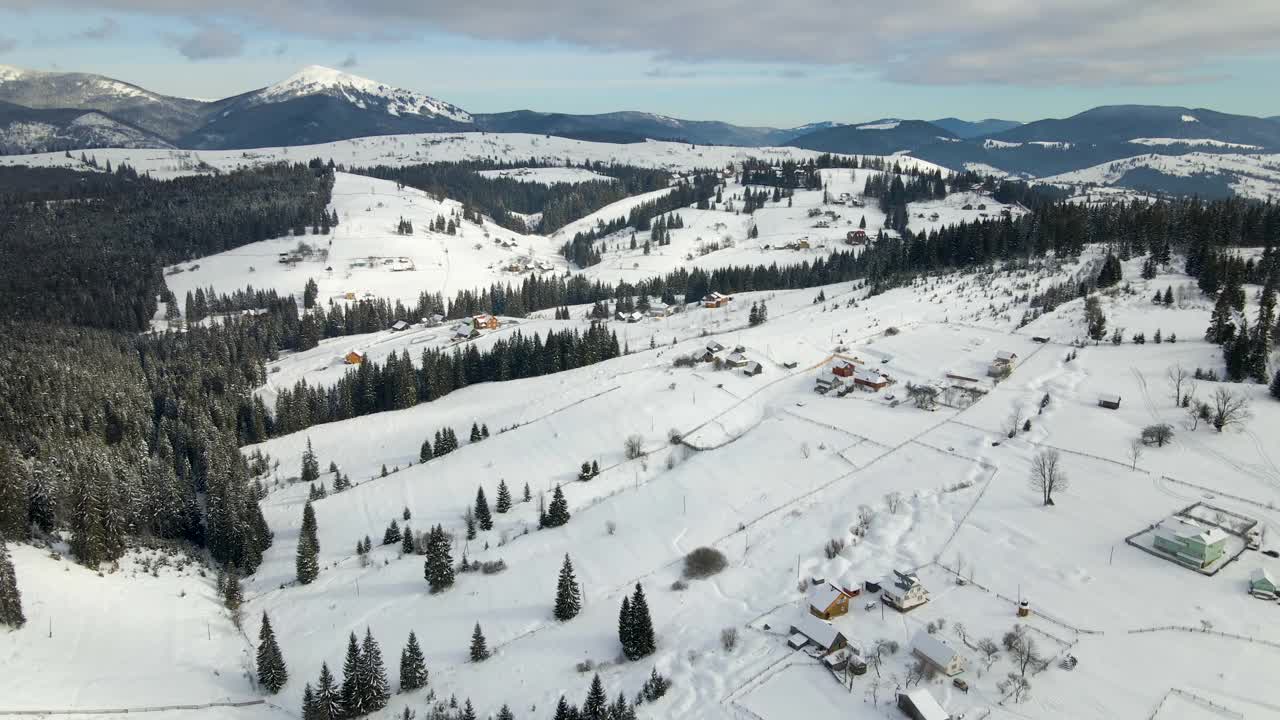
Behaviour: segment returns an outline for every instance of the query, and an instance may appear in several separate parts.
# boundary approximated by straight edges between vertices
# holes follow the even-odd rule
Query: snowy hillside
[[[1192,152],[1181,155],[1142,155],[1106,163],[1085,169],[1042,178],[1042,182],[1066,186],[1118,186],[1141,190],[1150,183],[1160,187],[1167,181],[1157,181],[1158,177],[1204,182],[1204,189],[1199,194],[1208,195],[1220,188],[1227,188],[1239,196],[1263,200],[1280,196],[1280,155],[1236,154],[1215,154],[1200,152]]]

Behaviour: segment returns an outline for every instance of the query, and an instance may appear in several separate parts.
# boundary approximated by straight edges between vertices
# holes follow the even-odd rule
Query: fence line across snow
[[[257,700],[218,702],[195,704],[151,706],[128,708],[68,709],[40,709],[0,710],[0,716],[43,715],[100,715],[145,713],[169,711],[185,711],[232,707],[246,707],[266,704],[264,699]]]

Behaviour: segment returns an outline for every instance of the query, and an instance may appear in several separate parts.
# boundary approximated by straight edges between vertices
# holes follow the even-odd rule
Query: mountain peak
[[[420,93],[396,87],[339,70],[319,65],[308,65],[289,77],[254,94],[252,100],[253,104],[265,104],[286,101],[308,96],[323,95],[342,99],[358,107],[382,106],[388,114],[434,116],[465,123],[473,122],[470,114],[455,106]]]
[[[0,82],[4,82],[18,79],[28,74],[28,71],[17,67],[0,64]]]

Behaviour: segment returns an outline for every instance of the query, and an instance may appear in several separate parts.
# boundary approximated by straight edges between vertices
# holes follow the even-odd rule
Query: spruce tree
[[[487,424],[481,424],[481,435],[483,439],[487,439],[490,437],[490,433]]]
[[[384,533],[382,545],[391,545],[401,541],[401,533],[398,524],[395,519],[393,519]]]
[[[1223,346],[1225,346],[1235,338],[1236,330],[1233,320],[1233,311],[1227,291],[1223,290],[1218,296],[1211,314],[1210,324],[1205,334],[1206,341]]]
[[[492,530],[493,524],[491,512],[482,485],[477,491],[474,514],[481,530]]]
[[[565,697],[561,694],[552,720],[576,720],[577,716],[577,709],[570,706]]]
[[[593,678],[587,695],[580,712],[580,719],[585,720],[608,720],[609,702],[602,682],[597,672]]]
[[[559,527],[569,522],[570,516],[567,503],[560,485],[557,485],[554,490],[552,500],[548,507],[545,524],[548,527]]]
[[[302,701],[302,720],[316,720],[317,716],[316,705],[311,684],[308,682],[304,687],[304,691]]]
[[[230,566],[226,571],[221,580],[220,590],[224,606],[228,609],[238,626],[238,618],[243,599],[243,594],[238,572],[236,566]]]
[[[609,708],[609,716],[610,720],[636,720],[636,716],[634,708],[630,705],[621,691],[615,701]]]
[[[424,439],[420,449],[420,455],[419,457],[420,463],[424,463],[433,458],[431,443],[429,439]]]
[[[343,716],[343,708],[340,689],[336,685],[335,681],[326,663],[322,663],[322,667],[315,691],[315,720],[340,720]]]
[[[500,514],[504,514],[508,512],[512,505],[512,500],[510,492],[504,480],[500,480],[495,508],[496,512]]]
[[[315,580],[319,573],[318,550],[318,544],[315,515],[311,503],[307,502],[304,508],[302,524],[298,540],[295,557],[295,566],[297,581],[304,585],[309,584]]]
[[[503,704],[495,717],[495,720],[515,720],[515,716],[508,706],[507,704]]]
[[[464,518],[465,536],[467,540],[474,540],[477,536],[477,527],[473,508],[468,507],[464,514]]]
[[[580,592],[569,556],[566,553],[559,575],[557,590],[554,606],[554,615],[557,620],[566,621],[575,617],[581,609],[581,599]]]
[[[408,692],[424,687],[428,680],[428,675],[423,654],[419,646],[415,633],[411,631],[406,645],[402,652],[400,660],[400,692]]]
[[[532,498],[531,491],[529,484],[526,482],[524,485],[522,498],[523,502],[531,502]]]
[[[373,637],[370,629],[366,627],[366,632],[361,651],[361,658],[363,665],[361,675],[363,681],[361,690],[363,699],[362,703],[365,712],[374,712],[385,707],[391,695],[385,667],[382,659],[379,645]]]
[[[15,629],[20,628],[27,622],[23,610],[13,562],[8,550],[4,537],[0,534],[0,625],[7,625]]]
[[[438,525],[430,531],[428,536],[424,569],[425,579],[429,582],[431,593],[438,593],[450,587],[454,582],[454,571],[448,538],[444,532],[442,526]]]
[[[635,659],[649,655],[656,650],[656,643],[654,630],[646,599],[641,584],[637,583],[631,602],[631,629]]]
[[[459,716],[459,720],[478,720],[471,702],[469,698],[467,698],[464,703],[462,714]]]
[[[630,598],[624,595],[621,604],[618,622],[618,636],[624,656],[631,660],[635,654],[635,643],[633,627],[633,617],[630,604]]]
[[[317,458],[313,450],[310,438],[308,438],[306,449],[303,454],[301,466],[300,477],[301,482],[306,483],[311,483],[316,481],[319,477],[319,466]]]
[[[477,622],[474,628],[470,646],[470,658],[472,662],[481,662],[489,658],[490,654],[488,649],[486,640],[483,634],[479,623]]]
[[[599,469],[598,461],[592,459],[591,464],[591,475],[593,478],[599,475],[600,470]]]
[[[7,537],[19,540],[26,538],[30,522],[29,511],[29,474],[25,465],[20,459],[17,449],[4,442],[0,442],[0,537]]]
[[[264,612],[261,624],[256,662],[258,681],[262,688],[269,694],[277,694],[287,681],[288,675],[286,665],[270,624],[268,615]]]
[[[1270,393],[1273,398],[1280,400],[1280,372],[1277,372],[1273,378],[1270,387]]]
[[[469,441],[473,443],[478,442],[482,439],[482,436],[479,427],[474,421],[470,433]]]
[[[402,543],[401,550],[403,554],[408,555],[415,553],[415,546],[413,534],[411,527],[406,523],[402,535]]]
[[[344,673],[340,694],[340,702],[342,710],[341,717],[346,718],[353,718],[365,714],[361,692],[363,681],[361,674],[364,665],[356,635],[352,632],[349,637],[349,643],[343,669]]]

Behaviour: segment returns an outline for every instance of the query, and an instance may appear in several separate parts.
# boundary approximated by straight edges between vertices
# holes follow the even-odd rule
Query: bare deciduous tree
[[[1249,400],[1246,395],[1232,391],[1226,388],[1219,388],[1214,392],[1212,410],[1212,424],[1220,433],[1229,425],[1242,424],[1252,416],[1249,410]]]
[[[885,494],[884,499],[888,511],[892,514],[896,514],[902,505],[903,498],[901,493],[894,491]]]
[[[990,638],[983,638],[977,644],[978,649],[983,655],[985,663],[989,669],[998,657],[1000,649],[998,644]]]
[[[924,680],[928,675],[929,671],[929,665],[922,659],[918,659],[908,665],[905,678],[905,687],[909,688],[914,684],[918,684]]]
[[[1183,389],[1188,383],[1191,375],[1179,364],[1175,364],[1167,369],[1166,374],[1169,384],[1175,407],[1181,406],[1183,401]]]
[[[1020,408],[1015,407],[1005,421],[1004,428],[1006,434],[1008,438],[1014,438],[1023,421],[1022,412]]]
[[[1043,505],[1050,506],[1054,504],[1053,497],[1054,492],[1065,492],[1069,487],[1069,482],[1061,467],[1059,452],[1055,449],[1049,449],[1038,453],[1032,462],[1030,482],[1033,488],[1039,491],[1042,496]]]
[[[1009,672],[1006,679],[997,684],[998,689],[1002,692],[1009,693],[1015,703],[1020,702],[1029,696],[1031,687],[1031,683],[1026,677],[1015,672]]]
[[[1131,462],[1131,469],[1136,471],[1136,464],[1140,459],[1145,449],[1145,444],[1141,438],[1133,438],[1130,442],[1128,447],[1127,454]]]
[[[624,445],[625,457],[628,459],[635,459],[643,455],[643,438],[639,435],[631,435],[626,438]]]

